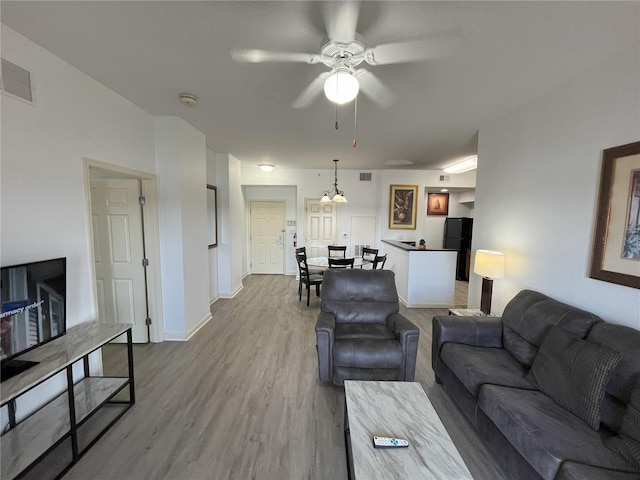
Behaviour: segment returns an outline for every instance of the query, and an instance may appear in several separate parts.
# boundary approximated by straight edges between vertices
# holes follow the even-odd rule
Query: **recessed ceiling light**
[[[444,188],[439,191],[442,192],[445,193],[443,192],[448,192],[448,189]]]
[[[259,164],[258,167],[264,172],[270,172],[274,169],[274,165],[272,164]]]

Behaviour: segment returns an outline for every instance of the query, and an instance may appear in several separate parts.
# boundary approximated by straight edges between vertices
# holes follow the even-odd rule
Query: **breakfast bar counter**
[[[412,245],[396,240],[382,240],[382,254],[387,254],[386,268],[394,271],[396,279],[396,286],[400,301],[410,308],[447,308],[454,307],[456,265],[458,252],[452,249],[420,249]]]

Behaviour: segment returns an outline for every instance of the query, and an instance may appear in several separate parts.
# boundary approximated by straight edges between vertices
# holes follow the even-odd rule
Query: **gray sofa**
[[[523,290],[509,302],[502,317],[475,317],[437,316],[433,318],[432,365],[438,383],[442,383],[452,399],[477,430],[502,466],[507,476],[513,479],[577,480],[590,479],[640,480],[640,336],[640,332],[628,327],[607,323],[595,315],[530,290]],[[624,443],[626,450],[614,448],[616,443]]]
[[[419,329],[400,313],[394,273],[389,270],[343,269],[329,269],[324,272],[321,299],[321,309],[315,327],[316,332],[319,379],[342,387],[344,380],[377,380],[414,381],[419,335]]]

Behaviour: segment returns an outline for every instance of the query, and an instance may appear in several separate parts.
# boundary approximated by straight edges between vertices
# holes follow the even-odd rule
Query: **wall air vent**
[[[1,67],[0,90],[4,93],[32,104],[34,104],[31,72],[3,58],[1,60]]]
[[[371,181],[372,179],[372,173],[370,172],[360,172],[360,178],[359,176],[360,181]]]

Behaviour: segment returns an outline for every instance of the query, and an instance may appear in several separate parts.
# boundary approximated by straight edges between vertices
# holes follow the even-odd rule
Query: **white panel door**
[[[133,323],[133,341],[141,343],[148,342],[148,329],[145,321],[147,316],[145,272],[142,263],[144,255],[141,208],[138,202],[140,191],[139,181],[134,179],[91,179],[91,205],[99,321],[106,323]]]
[[[336,204],[332,203],[322,203],[316,199],[307,199],[305,202],[306,218],[306,235],[305,242],[307,257],[328,256],[327,246],[336,244],[337,234],[337,221]]]
[[[285,206],[284,202],[251,201],[250,205],[251,243],[251,273],[256,274],[284,274],[284,269],[284,216]]]

